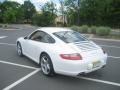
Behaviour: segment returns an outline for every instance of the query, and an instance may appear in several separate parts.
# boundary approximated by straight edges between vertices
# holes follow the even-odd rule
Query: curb
[[[109,41],[113,41],[120,42],[120,40],[113,39],[109,39],[97,38],[88,38],[94,40],[98,40]]]
[[[120,40],[116,39],[111,39],[99,38],[94,38],[94,35],[92,34],[87,38],[94,40],[98,40],[109,41],[113,41],[120,42]]]
[[[17,30],[21,30],[19,29],[2,29],[5,30],[10,31]]]
[[[0,30],[1,30],[5,31],[3,30],[8,31],[18,30],[22,30],[19,28],[18,29],[12,28],[0,28]]]

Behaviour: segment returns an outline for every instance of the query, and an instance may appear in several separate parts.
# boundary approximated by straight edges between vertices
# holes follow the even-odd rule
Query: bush
[[[71,29],[79,32],[80,28],[81,27],[77,26],[74,25],[70,27]]]
[[[96,34],[100,36],[102,36],[109,35],[111,31],[111,28],[107,27],[98,27],[96,30]]]
[[[90,28],[86,25],[82,25],[80,28],[81,32],[84,33],[88,33],[88,28]]]
[[[81,33],[88,33],[88,26],[86,25],[81,26],[81,27],[73,25],[71,28],[73,30],[77,31]]]
[[[89,30],[89,33],[96,34],[96,31],[97,27],[95,26],[91,26]]]

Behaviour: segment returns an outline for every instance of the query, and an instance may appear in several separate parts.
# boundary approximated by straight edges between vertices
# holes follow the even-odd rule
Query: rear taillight
[[[72,54],[60,54],[60,56],[62,59],[69,60],[82,60],[82,56],[80,54],[76,53]]]

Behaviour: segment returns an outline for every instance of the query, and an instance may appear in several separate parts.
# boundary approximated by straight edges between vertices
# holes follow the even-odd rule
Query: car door
[[[31,59],[35,60],[34,61],[39,63],[39,58],[40,54],[43,50],[43,48],[47,45],[49,45],[49,43],[53,43],[54,41],[55,40],[51,38],[51,36],[46,33],[42,31],[39,30],[30,35],[28,41],[27,40],[28,48],[27,46],[28,50],[27,48],[27,53]]]

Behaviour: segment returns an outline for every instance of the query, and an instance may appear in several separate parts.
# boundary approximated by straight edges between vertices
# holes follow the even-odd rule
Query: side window
[[[31,35],[29,38],[29,39],[37,41],[41,41],[41,40],[44,35],[44,33],[39,31],[37,31],[32,34]]]
[[[50,35],[46,34],[45,35],[42,40],[42,42],[49,43],[55,43],[55,41]]]
[[[29,38],[30,39],[36,41],[47,43],[55,43],[55,40],[48,34],[42,31],[37,31],[32,34],[31,35]]]

